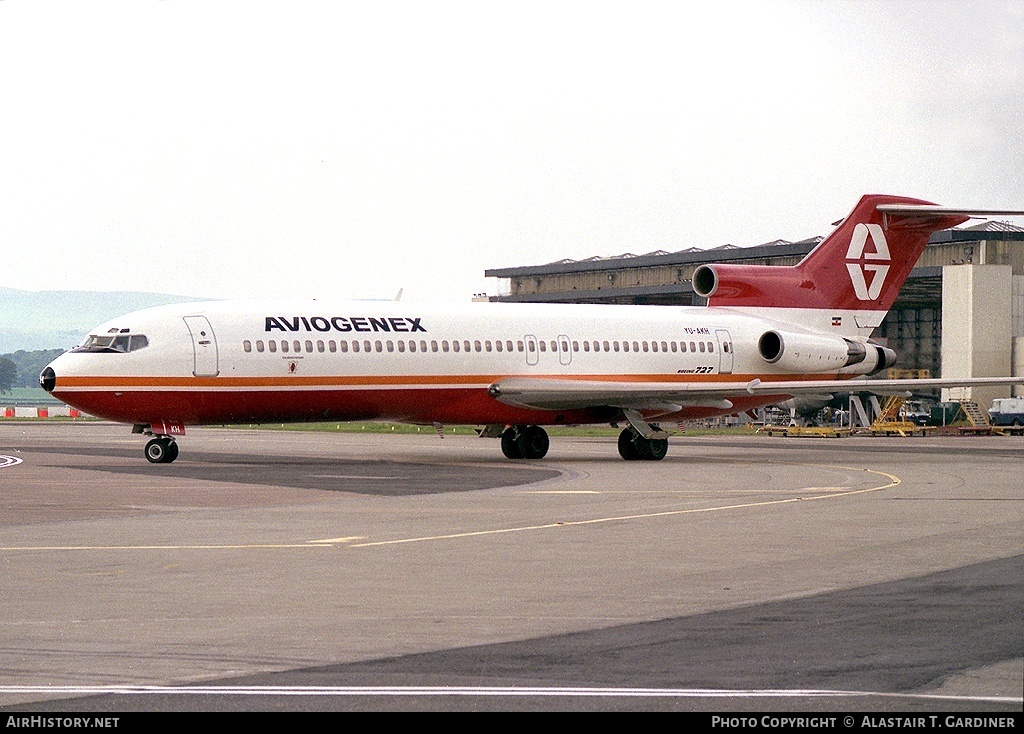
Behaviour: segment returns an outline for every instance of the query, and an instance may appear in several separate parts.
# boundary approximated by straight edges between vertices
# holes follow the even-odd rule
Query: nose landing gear
[[[171,463],[177,458],[179,451],[176,441],[170,437],[165,436],[155,438],[148,442],[144,451],[146,459],[152,463]]]

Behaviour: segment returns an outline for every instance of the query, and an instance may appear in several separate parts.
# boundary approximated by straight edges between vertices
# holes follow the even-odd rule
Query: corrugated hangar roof
[[[771,258],[806,255],[824,238],[818,236],[795,242],[779,239],[754,247],[739,247],[729,244],[707,249],[693,247],[672,252],[658,250],[642,255],[628,253],[612,256],[595,256],[581,260],[565,259],[541,265],[527,265],[485,270],[485,277],[508,278],[650,267]],[[1024,228],[1004,222],[986,221],[972,226],[938,232],[931,237],[929,244],[978,241],[985,238],[978,236],[987,232],[1000,233],[999,239],[1024,240]]]
[[[485,277],[509,278],[522,276],[645,267],[758,258],[805,254],[821,241],[822,237],[816,237],[798,242],[790,242],[783,240],[776,240],[759,246],[744,248],[729,244],[710,249],[690,248],[673,252],[658,250],[642,255],[628,253],[612,256],[595,256],[581,260],[565,259],[541,265],[523,266],[485,270]]]

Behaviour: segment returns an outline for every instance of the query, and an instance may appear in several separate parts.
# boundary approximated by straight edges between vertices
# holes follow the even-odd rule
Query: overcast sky
[[[25,289],[146,290],[207,297],[389,298],[462,300],[499,287],[484,269],[603,255],[760,243],[823,234],[866,192],[918,196],[947,206],[1024,208],[1024,2],[555,2],[233,2],[197,1],[61,2],[2,0],[0,9],[0,285]]]

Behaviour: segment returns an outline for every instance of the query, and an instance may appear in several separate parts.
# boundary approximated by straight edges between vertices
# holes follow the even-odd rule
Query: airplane
[[[795,266],[718,264],[698,266],[692,277],[693,290],[708,303],[697,307],[474,303],[416,304],[398,301],[219,301],[154,307],[125,315],[94,328],[81,345],[58,357],[41,372],[40,385],[55,397],[88,414],[133,425],[134,432],[152,436],[143,453],[152,464],[174,462],[186,425],[320,421],[389,420],[425,425],[466,424],[487,426],[481,434],[501,438],[502,453],[510,459],[542,459],[550,447],[545,425],[624,424],[617,450],[625,460],[660,460],[667,454],[668,434],[658,424],[739,413],[797,397],[841,391],[857,376],[857,389],[890,392],[932,387],[1024,383],[1024,378],[886,380],[869,378],[896,363],[894,351],[869,341],[934,231],[956,226],[975,216],[1024,214],[1016,211],[947,208],[909,197],[865,195],[835,230]]]

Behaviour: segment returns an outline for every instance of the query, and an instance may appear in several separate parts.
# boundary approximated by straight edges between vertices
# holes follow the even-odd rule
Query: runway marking
[[[535,490],[533,491],[525,491],[524,494],[577,494],[581,495],[585,494],[594,495],[612,493],[601,490]]]
[[[817,689],[724,689],[609,687],[530,687],[508,686],[222,686],[101,685],[97,686],[0,686],[0,694],[91,695],[210,695],[233,696],[316,696],[320,697],[371,696],[382,697],[397,696],[555,697],[743,698],[829,698],[874,697],[908,700],[926,700],[1017,704],[1023,699],[1010,696],[961,695]]]
[[[0,469],[9,467],[17,465],[22,463],[22,459],[15,457],[3,455],[0,455]]]
[[[867,488],[855,490],[849,489],[808,497],[803,496],[757,502],[750,502],[702,508],[695,508],[612,516],[582,520],[568,520],[504,528],[496,528],[456,533],[354,543],[349,541],[363,539],[358,536],[348,536],[343,538],[272,544],[204,544],[89,546],[22,546],[0,547],[0,551],[8,551],[147,550],[221,550],[331,548],[344,543],[346,548],[361,548],[488,536],[580,526],[726,511],[829,499],[881,491],[901,484],[901,480],[894,475],[878,470],[838,466],[812,465],[818,468],[842,469],[848,471],[861,471],[887,478],[889,483]],[[821,488],[827,490],[842,488]]]
[[[16,546],[6,547],[0,546],[0,551],[56,551],[109,550],[219,550],[302,549],[314,547],[332,548],[335,544],[348,543],[357,540],[362,540],[366,536],[350,536],[337,538],[310,540],[291,543],[263,544],[213,544],[163,545],[77,546]]]
[[[675,510],[579,520],[561,521],[536,525],[474,531],[432,536],[428,536],[353,544],[350,548],[357,548],[472,537],[578,526],[592,525],[623,521],[646,519],[760,507],[835,498],[884,490],[901,484],[901,480],[894,475],[877,470],[865,469],[857,469],[850,467],[829,466],[820,468],[842,469],[849,471],[862,471],[881,476],[889,480],[887,484],[856,490],[849,490],[824,494],[814,497],[801,497],[726,505],[714,507]]]

